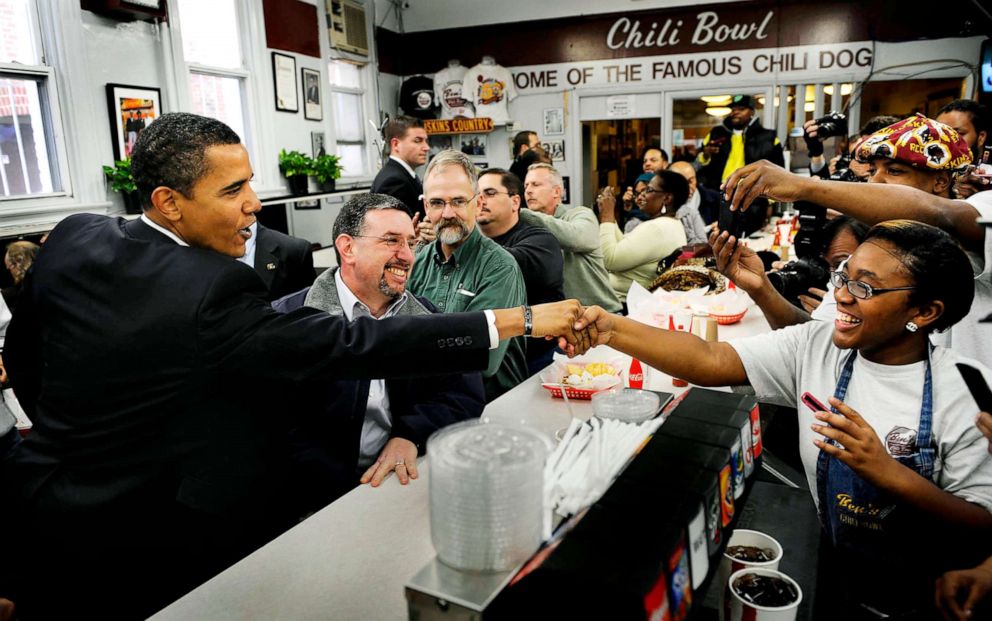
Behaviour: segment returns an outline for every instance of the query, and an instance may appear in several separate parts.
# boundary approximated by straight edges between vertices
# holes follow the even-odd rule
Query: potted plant
[[[312,160],[312,174],[317,180],[320,185],[322,190],[326,192],[332,192],[335,188],[335,180],[340,178],[343,167],[340,163],[340,157],[335,155],[324,154],[318,156]]]
[[[286,151],[284,148],[279,155],[279,166],[282,173],[289,181],[290,191],[295,197],[308,194],[308,177],[311,173],[311,169],[313,161],[310,157],[298,151]]]
[[[138,214],[142,212],[140,196],[132,175],[130,159],[116,160],[113,166],[104,165],[102,168],[110,185],[111,190],[121,193],[124,201],[126,214]]]

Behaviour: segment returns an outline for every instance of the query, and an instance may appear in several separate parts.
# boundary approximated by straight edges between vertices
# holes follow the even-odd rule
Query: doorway
[[[661,123],[659,118],[582,121],[582,150],[587,169],[583,177],[583,197],[596,197],[601,189],[608,185],[620,190],[620,194],[641,174],[642,166],[641,160],[644,150],[650,146],[656,146],[660,143]]]

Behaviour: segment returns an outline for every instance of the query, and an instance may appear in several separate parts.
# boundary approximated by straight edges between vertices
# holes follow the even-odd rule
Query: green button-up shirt
[[[443,312],[465,312],[514,307],[526,304],[526,291],[521,271],[512,255],[480,232],[476,226],[469,236],[453,253],[450,259],[445,260],[440,240],[423,247],[417,252],[413,271],[407,288],[414,294],[428,299]],[[501,341],[497,349],[490,350],[488,369],[483,373],[487,402],[492,400],[522,382],[527,377],[526,346],[524,336]]]

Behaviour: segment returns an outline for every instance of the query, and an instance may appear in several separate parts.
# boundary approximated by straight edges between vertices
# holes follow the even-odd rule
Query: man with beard
[[[421,246],[416,256],[416,265],[408,284],[410,291],[429,300],[445,313],[468,311],[496,307],[509,307],[527,304],[526,291],[521,271],[512,255],[481,233],[476,225],[478,182],[475,166],[467,156],[454,150],[445,150],[433,158],[427,167],[424,183],[424,203],[428,220],[433,223],[436,239],[433,243]],[[524,339],[514,338],[500,343],[498,348],[490,350],[488,367],[483,373],[487,403],[522,382],[528,376]]]
[[[712,190],[720,190],[721,185],[733,172],[747,164],[764,159],[784,167],[783,150],[774,130],[763,128],[755,115],[755,104],[750,95],[735,95],[730,104],[731,111],[721,124],[713,128],[704,140],[703,149],[697,160],[699,165],[698,176],[701,183]],[[760,199],[761,203],[756,201],[748,214],[745,228],[749,234],[763,227],[767,215],[768,205],[767,199]]]
[[[291,411],[298,414],[298,421],[289,433],[289,448],[293,466],[290,480],[300,516],[316,510],[338,498],[359,483],[378,487],[386,475],[394,471],[402,485],[418,477],[416,457],[424,451],[428,436],[439,428],[480,415],[485,404],[481,374],[476,372],[419,379],[341,379],[305,382],[286,392],[294,395]],[[437,312],[433,304],[406,292],[407,279],[415,261],[413,250],[416,240],[412,222],[402,201],[386,195],[365,194],[346,202],[333,227],[338,266],[320,275],[312,286],[276,301],[272,306],[284,313],[306,306],[352,320],[361,317],[421,316]]]

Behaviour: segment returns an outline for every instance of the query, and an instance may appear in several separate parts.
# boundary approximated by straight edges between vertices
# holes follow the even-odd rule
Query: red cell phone
[[[804,392],[801,397],[801,401],[811,410],[815,412],[823,411],[830,412],[830,408],[826,406],[818,400],[809,392]]]

